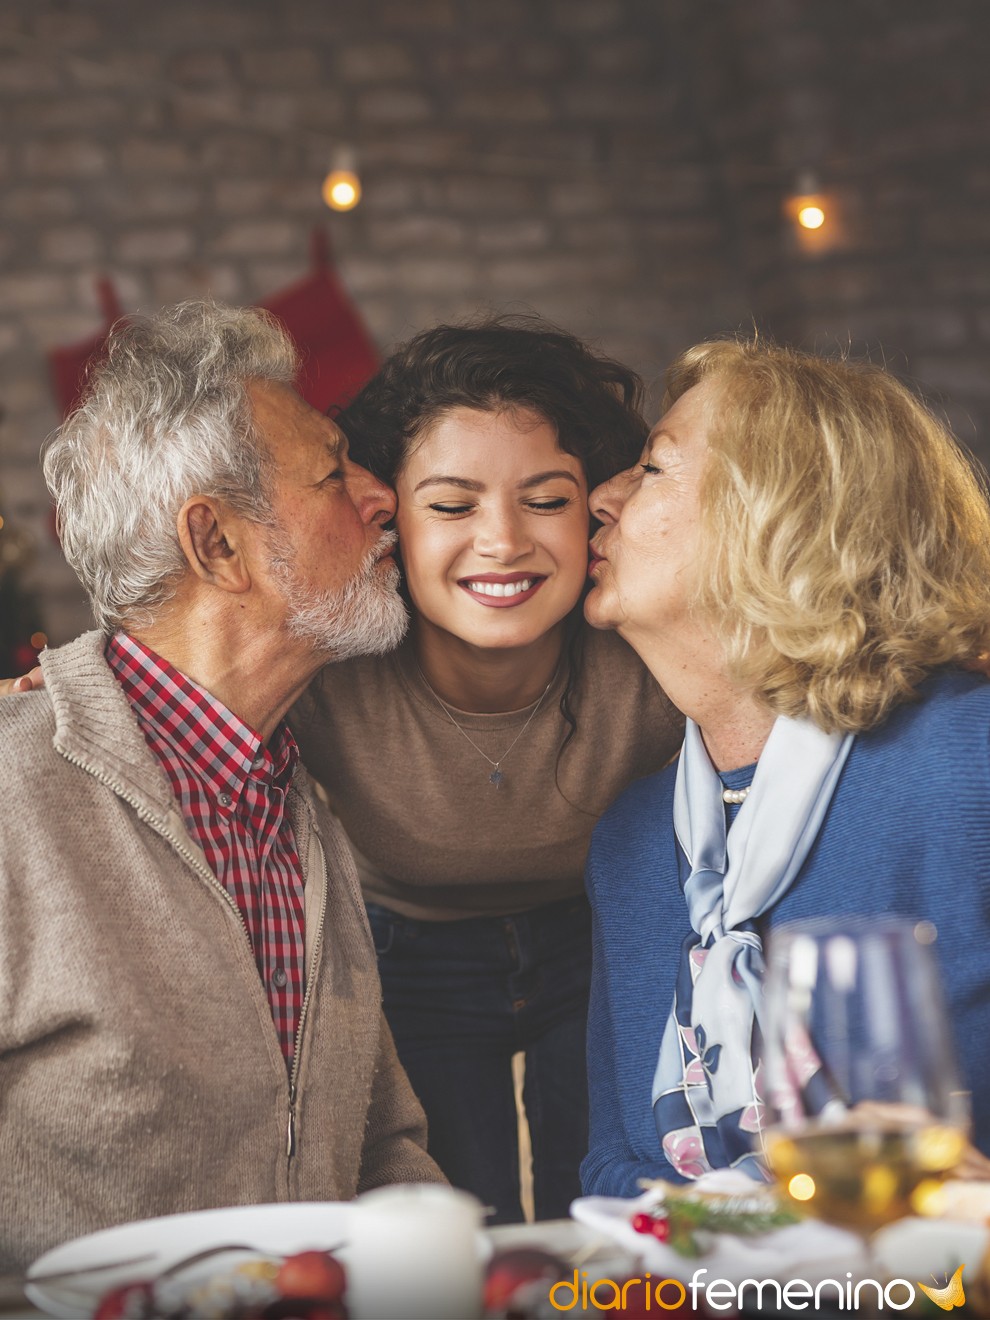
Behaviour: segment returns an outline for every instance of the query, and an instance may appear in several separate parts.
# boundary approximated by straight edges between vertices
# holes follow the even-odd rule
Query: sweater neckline
[[[459,726],[481,732],[516,728],[531,718],[537,723],[545,718],[546,712],[558,712],[560,696],[566,682],[567,664],[561,662],[549,689],[526,706],[513,711],[485,713],[465,711],[449,702],[443,702],[456,717]],[[411,639],[407,638],[389,658],[405,690],[417,705],[427,710],[448,729],[453,727],[437,703],[437,699],[426,686],[420,673]],[[542,701],[542,708],[534,715],[534,708]]]
[[[720,780],[725,788],[737,790],[749,787],[753,781],[758,763],[754,761],[748,765],[724,772],[717,772]]]

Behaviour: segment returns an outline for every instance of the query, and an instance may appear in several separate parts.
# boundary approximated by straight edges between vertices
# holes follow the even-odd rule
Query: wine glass
[[[936,929],[928,922],[863,917],[808,921],[779,927],[771,933],[761,1026],[763,1034],[763,1090],[767,1104],[766,1146],[773,1172],[790,1196],[820,1218],[866,1231],[910,1214],[937,1213],[940,1183],[963,1158],[969,1130],[969,1096],[962,1090],[951,1031],[932,948]]]

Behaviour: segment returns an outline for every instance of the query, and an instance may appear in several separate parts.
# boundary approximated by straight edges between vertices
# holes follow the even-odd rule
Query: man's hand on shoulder
[[[26,692],[42,689],[45,685],[41,668],[37,666],[28,673],[18,678],[10,679],[0,679],[0,698],[16,693]]]

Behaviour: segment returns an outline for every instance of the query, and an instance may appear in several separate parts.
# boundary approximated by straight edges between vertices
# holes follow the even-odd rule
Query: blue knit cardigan
[[[932,921],[939,932],[936,946],[966,1082],[972,1090],[975,1144],[990,1154],[990,685],[982,677],[953,670],[937,674],[921,685],[922,701],[900,705],[880,728],[856,738],[817,840],[791,888],[766,915],[766,925],[820,916],[895,914]],[[682,1181],[662,1154],[651,1107],[651,1090],[662,1034],[670,1010],[679,953],[690,927],[679,881],[672,812],[675,766],[633,784],[602,817],[592,837],[586,882],[594,913],[594,966],[588,1037],[591,1148],[580,1169],[586,1194],[633,1196],[642,1177]]]

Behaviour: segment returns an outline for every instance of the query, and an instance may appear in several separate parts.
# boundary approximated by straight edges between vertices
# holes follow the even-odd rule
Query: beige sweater
[[[601,812],[635,779],[657,771],[675,755],[683,737],[683,721],[637,656],[614,634],[587,630],[582,672],[572,700],[578,730],[561,754],[567,728],[558,705],[565,678],[562,672],[527,728],[530,710],[492,716],[454,712],[466,733],[495,761],[521,735],[503,762],[504,782],[496,791],[489,782],[491,767],[443,713],[417,673],[410,640],[385,658],[356,660],[324,668],[290,716],[308,770],[326,790],[353,846],[365,896],[407,916],[438,920],[519,912],[583,893],[584,864],[591,832]]]
[[[0,702],[0,1257],[0,1267],[19,1268],[60,1240],[134,1218],[214,1206],[298,1199],[339,1199],[390,1180],[442,1180],[423,1148],[426,1127],[381,1016],[379,982],[355,872],[337,826],[314,801],[304,772],[298,772],[289,802],[307,882],[308,995],[297,1063],[294,1155],[287,1155],[291,1087],[264,992],[239,915],[183,826],[164,773],[145,743],[125,696],[102,658],[103,636],[90,634],[42,657],[47,689]]]

